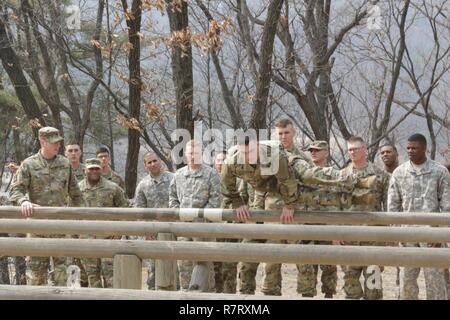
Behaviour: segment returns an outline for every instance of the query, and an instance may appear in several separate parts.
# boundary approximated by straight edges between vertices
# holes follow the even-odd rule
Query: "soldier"
[[[40,206],[47,206],[62,207],[67,205],[69,197],[73,206],[82,206],[83,204],[81,193],[69,162],[66,158],[58,154],[63,138],[57,129],[52,127],[44,127],[39,130],[39,140],[41,147],[38,153],[24,160],[17,173],[11,188],[10,195],[10,201],[20,205],[23,216],[30,217],[33,215],[33,207]],[[30,257],[29,264],[32,274],[31,285],[43,285],[47,284],[47,272],[50,262],[50,257]],[[66,257],[53,257],[54,267],[55,282],[57,286],[66,286],[67,281],[66,266]],[[64,235],[52,235],[51,237],[64,237]],[[49,237],[40,235],[33,235],[36,237]]]
[[[99,147],[96,152],[96,156],[101,162],[102,167],[101,170],[102,177],[117,184],[123,189],[125,190],[125,183],[121,176],[110,168],[110,162],[111,158],[109,150],[107,147]]]
[[[398,166],[399,165],[397,148],[394,145],[390,144],[386,144],[382,146],[381,146],[379,150],[380,156],[381,159],[384,164],[384,170],[391,174]]]
[[[312,161],[316,167],[328,167],[323,176],[324,179],[338,179],[339,175],[339,170],[329,167],[328,158],[329,157],[328,142],[318,140],[310,143],[307,150],[310,152]],[[339,197],[339,193],[326,193],[326,190],[319,189],[309,191],[311,195],[311,201],[305,203],[305,209],[325,211],[341,211]],[[313,297],[317,295],[316,287],[317,283],[318,265],[298,265],[299,272],[298,283],[298,293],[301,293],[303,297]],[[321,280],[322,284],[321,289],[326,298],[331,298],[336,294],[337,280],[337,269],[336,265],[319,265],[322,271]],[[320,244],[331,245],[332,241],[311,241],[305,240],[301,243],[308,244]],[[326,201],[329,203],[322,203]]]
[[[144,155],[144,167],[148,170],[149,174],[140,181],[136,189],[136,196],[134,206],[140,208],[169,208],[169,187],[174,174],[170,172],[161,170],[162,165],[161,160],[154,152],[149,152]],[[155,290],[155,260],[151,258],[148,273],[147,285],[149,290]],[[155,236],[149,236],[146,240],[154,240]]]
[[[202,147],[201,143],[191,139],[186,146],[186,154],[187,166],[177,170],[170,185],[169,204],[170,208],[218,208],[220,204],[220,181],[219,177],[214,169],[202,164]],[[214,290],[214,267],[212,262],[193,262],[179,259],[178,263],[180,287],[185,290],[199,290],[210,291]],[[208,270],[208,283],[207,288],[198,288],[191,280],[192,272],[194,268],[194,264],[199,266],[203,269]],[[213,239],[178,237],[178,241],[213,241]],[[205,220],[196,218],[195,222],[205,222]]]
[[[78,182],[84,179],[85,175],[85,168],[84,164],[80,162],[81,156],[81,150],[80,145],[76,142],[69,142],[71,143],[65,145],[65,156],[69,159],[71,167]]]
[[[275,124],[275,134],[277,138],[281,143],[285,151],[307,162],[310,162],[306,154],[294,143],[296,132],[290,119],[282,119]],[[281,271],[281,264],[277,263],[264,263],[264,270],[263,283],[261,291],[266,295],[281,295],[281,286],[282,282]],[[252,204],[252,208],[257,209],[266,209],[270,210],[277,209],[281,209],[283,206],[282,198],[278,191],[274,191],[264,192],[256,191],[254,203]],[[256,263],[241,263],[243,270],[242,275],[244,279],[251,274],[256,275],[258,264]],[[288,242],[284,240],[270,240],[266,243],[274,243],[278,244],[282,243],[286,244]],[[263,240],[246,240],[246,242],[256,242],[263,243],[267,241]],[[297,266],[299,269],[300,265]]]
[[[367,160],[367,146],[363,139],[359,137],[352,137],[347,140],[348,152],[351,163],[341,171],[343,177],[353,176],[359,180],[352,195],[350,211],[364,211],[368,212],[375,211],[385,211],[387,203],[387,194],[389,179],[389,173],[377,167],[372,163]],[[382,299],[383,295],[381,274],[383,266],[369,266],[365,267],[359,266],[347,266],[342,269],[344,269],[344,290],[348,299]],[[370,242],[347,242],[344,244],[355,245],[376,245],[376,243]],[[361,285],[360,280],[361,272],[364,276],[364,291]]]
[[[427,146],[426,138],[420,134],[414,134],[408,138],[407,149],[408,157],[410,161],[404,163],[394,170],[389,184],[388,201],[388,208],[390,212],[450,212],[450,175],[446,168],[438,163],[426,158]],[[448,300],[448,295],[444,269],[434,268],[423,268],[425,279],[427,300]],[[417,280],[421,268],[401,267],[400,278],[400,299],[418,299],[419,291]],[[404,247],[443,247],[442,243],[400,243]]]
[[[86,207],[129,207],[128,199],[125,197],[123,189],[116,184],[106,179],[101,176],[101,162],[98,158],[86,159],[85,170],[86,177],[79,183],[79,187],[82,193],[83,198]],[[113,259],[109,258],[82,258],[81,261],[87,274],[89,287],[106,288],[112,288],[113,284]],[[90,238],[105,239],[111,239],[114,237],[88,236]],[[86,236],[80,236],[81,239]],[[103,279],[103,287],[102,284],[102,277]]]
[[[84,179],[85,175],[85,168],[84,164],[80,160],[82,155],[80,146],[78,142],[72,141],[65,145],[65,149],[64,154],[68,158],[73,171],[78,183],[79,182]],[[86,272],[80,258],[73,258],[72,263],[80,268],[80,283],[81,287],[88,287],[88,281]],[[72,238],[79,238],[79,235],[73,235]],[[72,262],[68,262],[69,264]]]
[[[8,256],[0,256],[0,284],[10,284],[9,267]],[[7,198],[4,196],[0,194],[0,206],[8,205],[7,204]],[[8,234],[6,234],[0,233],[0,237],[8,237]]]

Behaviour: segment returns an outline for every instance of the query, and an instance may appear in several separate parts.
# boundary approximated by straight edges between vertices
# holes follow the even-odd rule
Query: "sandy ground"
[[[285,264],[282,267],[282,295],[290,298],[300,297],[302,296],[297,294],[297,270],[295,265]],[[385,300],[396,300],[398,296],[398,287],[396,284],[396,276],[397,272],[395,267],[386,267],[382,273],[383,293]],[[337,293],[333,298],[340,299],[345,299],[345,294],[343,290],[343,285],[344,283],[343,278],[344,274],[338,266],[338,276]],[[257,275],[257,288],[256,295],[264,295],[260,292],[263,275],[263,264],[260,264]],[[425,286],[423,272],[421,272],[418,281],[420,290],[419,299],[425,299]],[[320,278],[321,272],[319,269],[317,290],[318,294],[314,299],[325,299],[321,291],[321,287]],[[147,276],[147,268],[144,268],[143,273],[143,289],[147,288],[146,284]]]

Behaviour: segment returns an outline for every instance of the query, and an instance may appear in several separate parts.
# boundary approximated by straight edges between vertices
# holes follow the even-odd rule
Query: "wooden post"
[[[177,269],[177,260],[165,260],[155,259],[155,290],[173,291],[177,291],[177,278],[178,274]],[[158,233],[157,240],[176,241],[176,236],[172,233]]]
[[[138,256],[134,255],[124,255],[120,254],[114,256],[114,260],[113,287],[123,289],[142,289],[142,260]]]

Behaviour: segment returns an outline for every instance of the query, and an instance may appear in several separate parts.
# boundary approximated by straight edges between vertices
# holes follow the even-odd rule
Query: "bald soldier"
[[[83,180],[79,182],[79,187],[82,193],[84,202],[86,207],[128,207],[129,203],[124,193],[123,189],[116,184],[106,179],[101,176],[101,162],[98,158],[86,159],[85,168],[85,172],[86,176]],[[109,258],[82,258],[81,261],[87,275],[89,287],[108,288],[113,288],[113,259]],[[89,236],[89,238],[106,239],[111,239],[114,237],[106,236]],[[86,236],[79,236],[82,238]]]
[[[16,203],[21,206],[22,215],[30,218],[33,214],[33,208],[37,206],[42,206],[63,207],[68,205],[69,199],[72,206],[83,206],[82,196],[72,169],[68,159],[58,154],[63,138],[57,129],[52,127],[44,127],[39,130],[39,140],[41,148],[38,153],[24,160],[21,165],[17,173],[10,192],[10,201]],[[46,285],[48,281],[47,277],[50,261],[50,257],[30,257],[29,264],[32,274],[31,285]],[[67,282],[66,263],[66,257],[53,257],[54,267],[54,278],[56,286],[66,286]],[[66,235],[55,235],[47,236],[34,234],[33,237],[63,237]]]

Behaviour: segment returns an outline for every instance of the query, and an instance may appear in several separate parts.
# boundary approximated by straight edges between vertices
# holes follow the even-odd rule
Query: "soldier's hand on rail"
[[[40,205],[32,203],[29,201],[23,201],[21,205],[21,211],[23,216],[26,217],[31,217],[33,213],[33,207],[36,207]]]
[[[283,206],[282,213],[280,217],[281,222],[287,224],[293,223],[294,221],[294,208],[291,206]]]
[[[247,205],[242,205],[236,209],[236,213],[237,217],[239,220],[244,222],[248,221],[251,217],[251,215],[249,209]]]
[[[400,245],[400,243],[396,242],[386,242],[386,246],[399,247]]]
[[[156,240],[156,235],[152,234],[153,235],[148,235],[146,236],[146,240]]]
[[[342,240],[332,240],[332,244],[335,245],[344,245],[344,241]]]

